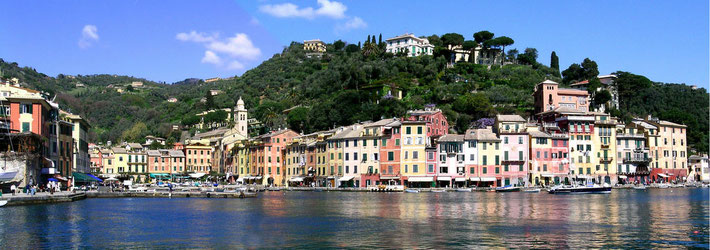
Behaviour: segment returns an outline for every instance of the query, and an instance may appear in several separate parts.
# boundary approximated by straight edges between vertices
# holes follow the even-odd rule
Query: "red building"
[[[440,110],[431,106],[421,110],[408,111],[409,118],[408,116],[405,120],[412,121],[427,121],[427,137],[430,138],[433,136],[439,136],[443,135],[448,134],[449,126],[446,118]]]

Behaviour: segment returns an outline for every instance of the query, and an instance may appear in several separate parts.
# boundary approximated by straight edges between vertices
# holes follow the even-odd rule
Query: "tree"
[[[333,43],[333,45],[335,50],[338,51],[342,50],[345,46],[345,42],[341,41],[343,40],[338,40]]]
[[[464,113],[470,115],[474,119],[478,119],[482,118],[487,117],[492,113],[493,108],[487,96],[481,93],[477,93],[475,94],[467,94],[459,96],[454,102],[452,108],[456,111],[460,113]]]
[[[485,42],[493,38],[494,37],[494,33],[484,30],[485,31],[480,31],[473,34],[474,40],[479,44],[484,45]]]
[[[538,64],[536,60],[538,56],[538,51],[534,48],[526,48],[523,54],[519,54],[517,59],[519,63],[529,65],[533,65]]]
[[[519,52],[517,49],[512,49],[508,51],[506,55],[508,61],[510,61],[516,63]]]
[[[439,47],[443,46],[443,43],[440,37],[436,35],[430,35],[432,36],[428,36],[427,39],[428,40],[430,44],[434,45],[435,47]]]
[[[559,78],[559,60],[558,56],[557,56],[555,51],[552,51],[551,56],[551,61],[550,68],[555,69],[555,71],[558,73],[554,76],[558,76]]]
[[[580,65],[575,63],[562,72],[563,80],[563,84],[568,84],[585,80],[590,80],[597,77],[599,73],[596,62],[586,57]]]
[[[354,53],[360,51],[360,47],[358,45],[352,44],[350,44],[345,47],[345,51],[348,53]]]
[[[453,46],[462,45],[464,41],[464,37],[460,34],[454,33],[447,33],[442,36],[441,39],[444,46],[447,47],[450,45]]]
[[[378,41],[379,39],[378,44],[379,45],[383,43],[382,37],[382,35],[380,32],[379,36]]]
[[[124,141],[131,142],[137,142],[143,139],[147,133],[148,129],[145,123],[141,122],[137,122],[129,129],[124,131],[121,136]]]
[[[214,98],[211,93],[211,91],[207,91],[205,97],[205,105],[207,110],[210,110],[216,108],[215,101],[214,103]]]
[[[596,107],[598,107],[605,104],[611,100],[611,95],[609,91],[605,90],[601,90],[599,91],[595,91],[592,105],[593,105]]]
[[[183,126],[187,126],[188,127],[196,124],[200,122],[200,117],[199,117],[195,115],[187,115],[182,118],[181,122]]]
[[[287,123],[289,127],[290,128],[295,131],[301,132],[305,132],[304,131],[307,126],[307,124],[309,109],[304,107],[297,107],[289,112],[287,116]]]
[[[490,45],[494,47],[501,47],[502,49],[502,54],[505,55],[505,47],[514,44],[514,40],[511,38],[506,36],[502,36],[491,40],[486,41]],[[502,60],[502,65],[505,60]],[[495,56],[497,55],[494,55],[494,62],[495,60]]]
[[[365,44],[366,46],[369,42],[370,43],[371,36],[369,35],[368,34],[366,41],[365,40]]]

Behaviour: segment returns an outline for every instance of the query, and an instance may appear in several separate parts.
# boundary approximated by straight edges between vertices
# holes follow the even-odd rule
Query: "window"
[[[433,173],[434,171],[434,166],[433,164],[429,164],[428,167],[429,171],[428,169],[428,172]]]
[[[388,161],[394,161],[394,152],[388,152]]]
[[[363,139],[362,142],[362,146],[365,147],[367,146],[367,139]]]
[[[412,154],[412,159],[418,159],[418,151],[413,151]]]
[[[500,173],[500,168],[499,167],[495,167],[495,173],[498,174]]]
[[[508,159],[508,151],[505,151],[504,154],[504,161],[507,161]]]
[[[411,127],[406,127],[406,133],[407,135],[411,134]]]
[[[519,141],[518,139],[518,144],[523,144],[523,137],[518,137]]]
[[[474,161],[475,157],[475,155],[474,154],[470,154],[470,161]]]
[[[32,114],[33,112],[32,108],[32,104],[21,104],[20,107],[20,114]]]
[[[412,168],[414,173],[418,173],[419,172],[418,169],[418,165],[414,164]]]
[[[488,156],[484,155],[482,161],[482,165],[487,165],[487,157]]]
[[[506,165],[504,165],[504,172],[508,172],[509,171],[509,167],[506,163]]]
[[[483,167],[482,169],[482,173],[485,174],[487,174],[487,167]]]
[[[422,134],[422,127],[420,126],[418,127],[417,128],[417,134]]]
[[[497,154],[495,157],[495,165],[500,165],[499,162],[499,157]]]
[[[508,144],[508,137],[504,137],[504,144]]]
[[[22,125],[22,132],[26,132],[30,131],[30,123],[28,122],[23,122]]]
[[[396,139],[395,142],[395,146],[400,146],[400,139]]]

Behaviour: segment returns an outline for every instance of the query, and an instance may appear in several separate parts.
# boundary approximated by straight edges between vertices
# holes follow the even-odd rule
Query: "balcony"
[[[608,157],[604,158],[600,158],[600,162],[603,163],[611,163],[609,162],[613,161],[613,157]]]
[[[601,147],[603,149],[609,149],[609,144],[602,144]]]
[[[632,158],[627,158],[623,159],[623,163],[647,163],[651,162],[652,159],[647,157],[630,157]]]

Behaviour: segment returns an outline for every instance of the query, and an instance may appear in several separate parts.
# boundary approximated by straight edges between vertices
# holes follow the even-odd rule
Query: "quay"
[[[0,198],[0,201],[7,201],[7,204],[4,206],[13,206],[30,205],[39,204],[56,203],[71,202],[86,199],[87,195],[83,192],[70,192],[67,191],[63,192],[56,192],[52,194],[44,192],[32,195],[25,193],[18,193],[14,195],[10,193],[3,194]]]

